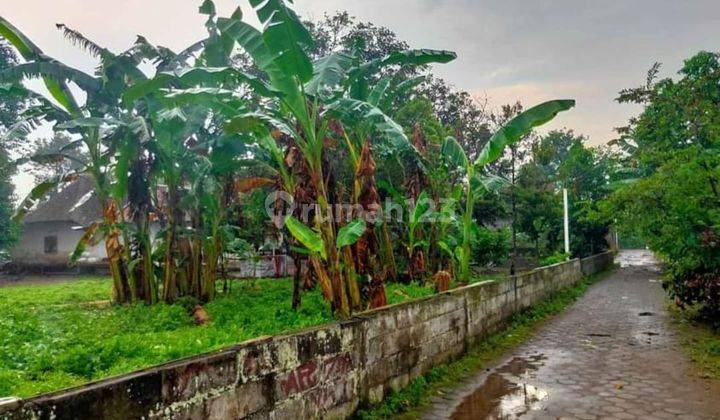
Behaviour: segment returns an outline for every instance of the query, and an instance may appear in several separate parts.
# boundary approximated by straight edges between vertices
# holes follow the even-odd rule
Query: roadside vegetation
[[[697,308],[682,310],[676,306],[669,308],[672,314],[678,331],[684,352],[694,363],[697,373],[700,377],[720,380],[720,325],[710,326],[703,314],[699,314]]]
[[[49,194],[81,178],[92,180],[93,196],[103,210],[87,227],[68,264],[76,265],[90,245],[104,245],[111,278],[85,278],[72,283],[2,287],[0,293],[0,395],[32,395],[214,349],[261,335],[290,331],[461,285],[518,271],[603,251],[613,218],[600,207],[618,176],[621,158],[608,149],[588,146],[586,137],[567,128],[540,135],[534,130],[576,105],[573,99],[552,100],[528,107],[516,102],[491,111],[432,73],[432,65],[447,65],[457,57],[453,51],[412,48],[389,30],[340,12],[315,22],[302,21],[285,0],[249,0],[262,28],[251,27],[241,9],[220,17],[212,0],[198,2],[208,36],[175,52],[141,36],[124,51],[110,51],[75,29],[58,23],[59,34],[98,61],[93,75],[48,56],[18,28],[0,16],[0,207],[0,264],[21,229],[22,218]],[[257,261],[268,249],[289,255],[298,269],[291,280],[224,281],[229,258]],[[39,182],[15,210],[10,176],[20,168],[31,170]],[[570,255],[563,252],[561,189],[568,189],[573,230]],[[39,125],[52,126],[52,138],[33,141],[31,134]],[[197,327],[190,313],[200,308],[211,321]],[[384,217],[388,200],[403,209],[400,217]],[[46,96],[30,89],[27,80],[41,80],[47,88]]]
[[[576,285],[562,290],[550,297],[513,316],[503,330],[490,336],[469,350],[467,354],[458,360],[432,369],[424,375],[415,379],[404,389],[389,396],[379,405],[358,411],[354,418],[367,420],[382,418],[413,419],[420,418],[434,396],[443,396],[443,389],[451,389],[463,380],[473,375],[503,355],[531,338],[538,327],[548,318],[560,312],[585,293],[588,287],[611,274],[612,269],[586,278]]]
[[[308,266],[295,274],[292,308],[300,308],[302,289],[319,289],[337,318],[345,318],[366,307],[379,307],[387,304],[386,281],[428,280],[439,270],[466,284],[470,279],[470,263],[483,255],[477,245],[498,243],[474,218],[476,205],[500,192],[507,183],[502,176],[491,173],[491,166],[501,161],[506,150],[527,137],[534,129],[574,106],[574,100],[553,100],[525,109],[518,105],[507,109],[495,125],[484,124],[484,137],[468,148],[461,127],[440,124],[420,86],[429,81],[428,65],[449,63],[457,57],[452,51],[407,48],[402,42],[386,43],[385,48],[372,50],[373,26],[368,33],[327,33],[328,28],[303,22],[284,0],[250,2],[263,28],[250,26],[239,8],[229,16],[219,16],[212,0],[203,0],[198,10],[206,19],[207,37],[176,53],[141,36],[126,51],[112,52],[75,29],[58,23],[61,35],[99,61],[95,74],[89,74],[49,57],[9,21],[0,18],[0,33],[19,58],[9,61],[0,74],[4,97],[24,103],[4,132],[4,144],[22,144],[36,125],[49,122],[58,136],[69,136],[70,142],[57,149],[23,154],[10,165],[71,163],[39,183],[17,208],[17,221],[49,193],[83,176],[91,180],[103,214],[87,227],[69,263],[79,260],[89,244],[104,243],[113,284],[111,298],[114,303],[174,303],[190,297],[206,304],[218,296],[215,284],[228,252],[243,253],[243,205],[245,196],[258,189],[284,193],[296,205],[311,205],[310,212],[277,198],[274,209],[285,217],[275,220],[276,229],[257,233],[256,240],[285,237],[296,266]],[[401,221],[382,218],[382,195],[393,198],[406,209]],[[50,96],[39,95],[22,83],[30,78],[44,81]],[[339,17],[341,32],[354,25],[348,16]],[[424,223],[441,212],[443,223]],[[151,225],[159,224],[159,233],[152,233]],[[72,83],[83,95],[69,88]]]
[[[664,286],[679,307],[695,308],[708,324],[717,326],[720,314],[720,174],[720,53],[703,51],[686,60],[675,78],[658,78],[659,64],[652,66],[642,87],[623,90],[618,98],[619,102],[639,104],[644,110],[619,131],[621,137],[614,143],[622,152],[626,178],[625,185],[612,195],[608,203],[608,211],[616,215],[621,235],[642,240],[665,264],[667,277]]]

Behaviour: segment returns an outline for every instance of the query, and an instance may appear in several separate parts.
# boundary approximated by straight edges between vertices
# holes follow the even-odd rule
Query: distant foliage
[[[18,148],[18,143],[4,136],[13,126],[24,106],[24,101],[9,93],[7,89],[0,83],[0,263],[4,260],[11,245],[17,240],[18,226],[11,220],[14,212],[14,186],[11,179],[15,172],[15,168],[10,165],[11,161],[10,153]],[[0,39],[0,71],[17,64],[18,59],[14,51],[4,40]]]
[[[653,66],[643,87],[621,91],[620,101],[640,104],[644,107],[643,112],[620,131],[621,137],[616,143],[628,157],[626,165],[632,169],[638,181],[622,187],[613,197],[610,205],[623,229],[640,238],[666,262],[669,276],[665,286],[679,305],[701,304],[709,314],[720,314],[720,172],[720,55],[703,51],[685,61],[677,79],[656,80],[658,66]]]
[[[584,257],[606,250],[608,245],[605,238],[608,233],[613,220],[603,209],[601,201],[611,193],[611,181],[616,175],[618,165],[615,155],[603,149],[595,148],[586,145],[587,138],[576,134],[571,130],[557,130],[539,138],[532,146],[528,162],[520,168],[518,184],[518,230],[527,235],[535,249],[537,257],[550,256],[560,251],[563,246],[563,208],[561,190],[567,187],[569,198],[571,250],[573,257]]]
[[[491,229],[481,227],[477,230],[473,244],[473,257],[475,262],[482,266],[489,265],[493,265],[497,266],[502,265],[507,261],[511,247],[510,238],[510,232],[509,228]]]

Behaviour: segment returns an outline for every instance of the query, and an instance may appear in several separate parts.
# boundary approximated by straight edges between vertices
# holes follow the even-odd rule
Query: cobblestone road
[[[658,273],[649,254],[641,251],[627,251],[618,256],[622,267],[611,276],[591,287],[583,297],[561,314],[542,326],[532,340],[516,350],[494,368],[485,371],[441,397],[436,397],[427,418],[476,419],[517,418],[562,419],[673,419],[720,419],[720,382],[696,378],[681,352],[664,308],[664,296]]]

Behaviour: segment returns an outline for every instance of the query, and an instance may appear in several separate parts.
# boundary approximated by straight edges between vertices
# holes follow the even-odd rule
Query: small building
[[[12,250],[10,267],[11,271],[56,272],[69,270],[69,260],[84,232],[91,224],[102,219],[102,208],[94,191],[94,185],[91,179],[87,177],[80,178],[51,193],[24,217],[22,229],[19,240]],[[231,275],[239,277],[280,277],[294,274],[294,266],[291,259],[283,254],[263,252],[259,254],[257,261],[228,254],[225,258],[227,270]],[[107,271],[108,265],[104,240],[94,245],[90,244],[77,262],[76,269],[86,271]],[[150,230],[154,238],[160,228],[159,222],[151,222]]]
[[[77,180],[52,193],[25,216],[19,240],[11,252],[12,266],[16,269],[45,270],[60,270],[68,268],[69,259],[86,228],[96,221],[100,220],[102,213],[101,206],[95,194],[92,180],[87,177],[82,177]],[[85,266],[105,266],[107,260],[103,241],[95,245],[89,245],[83,255],[81,263]]]

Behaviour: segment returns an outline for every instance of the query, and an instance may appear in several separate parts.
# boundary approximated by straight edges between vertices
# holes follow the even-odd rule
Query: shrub
[[[476,232],[474,246],[474,260],[480,265],[487,265],[491,264],[500,265],[504,263],[507,259],[510,251],[510,232],[508,228],[504,228],[495,230],[479,227]]]
[[[570,254],[563,252],[558,251],[553,254],[539,260],[539,266],[546,266],[555,264],[566,261],[570,258]]]

